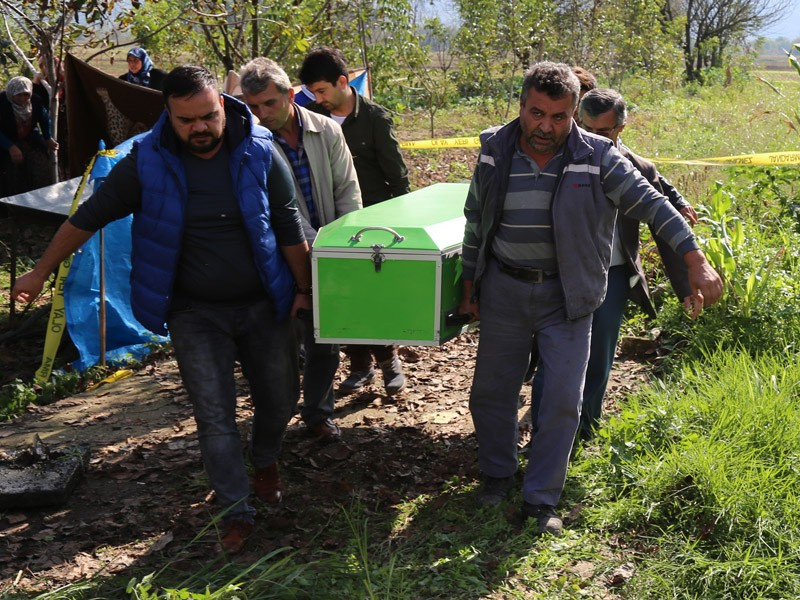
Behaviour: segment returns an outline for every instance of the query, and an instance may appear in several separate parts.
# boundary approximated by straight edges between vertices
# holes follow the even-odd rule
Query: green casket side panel
[[[441,330],[437,343],[442,343],[459,335],[463,329],[463,325],[446,325],[446,317],[448,313],[454,313],[461,302],[463,286],[462,285],[462,264],[459,255],[454,255],[444,259],[442,265],[442,274],[440,326]]]
[[[437,345],[459,334],[461,326],[445,326],[445,316],[459,305],[462,290],[460,253],[465,223],[463,209],[469,184],[437,184],[346,215],[320,229],[314,242],[312,256],[316,337],[325,342],[364,343],[398,343]],[[379,255],[379,266],[372,258]]]
[[[436,263],[431,260],[387,260],[378,272],[369,256],[352,258],[323,257],[317,258],[318,289],[323,290],[319,307],[319,339],[403,340],[434,341],[433,319],[435,302]]]
[[[313,248],[370,248],[377,243],[388,249],[401,251],[414,250],[440,251],[461,245],[463,238],[465,220],[463,213],[468,187],[467,183],[444,183],[433,185],[343,216],[320,229]],[[365,227],[387,227],[405,238],[397,242],[391,232],[384,230],[364,230],[359,241],[351,239]]]

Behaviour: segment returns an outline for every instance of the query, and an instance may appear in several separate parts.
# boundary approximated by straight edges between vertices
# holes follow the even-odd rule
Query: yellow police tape
[[[681,164],[707,166],[729,166],[744,165],[767,166],[795,165],[800,164],[800,151],[790,151],[786,152],[778,152],[696,159],[677,159],[656,157],[648,159],[654,162],[676,164]],[[447,138],[401,142],[401,148],[412,150],[460,148],[476,148],[480,147],[479,137]]]
[[[66,328],[66,318],[64,300],[64,288],[74,255],[70,255],[60,264],[56,278],[54,293],[47,329],[41,366],[34,375],[34,379],[41,383],[46,383],[51,374],[57,352],[63,333]],[[76,210],[97,157],[102,155],[111,156],[117,155],[115,150],[104,150],[97,153],[91,160],[82,177],[72,201],[69,213],[71,216]]]
[[[651,161],[656,162],[675,164],[701,165],[708,166],[783,166],[800,164],[800,151],[761,153],[755,154],[708,158],[704,158],[693,160],[672,159],[668,158],[650,158]]]
[[[476,148],[480,147],[480,140],[478,136],[472,137],[433,139],[429,140],[413,141],[400,142],[400,147],[404,149],[422,149],[445,148]]]
[[[111,383],[130,377],[135,373],[129,369],[119,369],[107,377],[100,381],[88,387],[86,391],[92,391],[98,388],[103,384],[107,383]]]

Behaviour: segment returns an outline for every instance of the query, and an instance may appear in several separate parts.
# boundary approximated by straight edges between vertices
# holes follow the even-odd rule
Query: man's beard
[[[538,129],[533,130],[525,133],[525,137],[528,144],[535,152],[544,154],[554,152],[560,147],[564,140],[562,139],[557,139],[555,133],[546,133]],[[549,143],[542,143],[542,141],[536,139],[536,137],[549,139]]]
[[[202,134],[191,134],[185,144],[189,151],[195,154],[204,154],[209,152],[216,148],[222,140],[222,136],[215,136],[209,133]]]

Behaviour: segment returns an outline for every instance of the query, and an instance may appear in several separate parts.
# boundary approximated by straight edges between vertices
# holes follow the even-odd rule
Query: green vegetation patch
[[[630,399],[623,410],[601,432],[601,451],[575,466],[580,478],[594,491],[584,515],[589,526],[623,532],[639,541],[641,568],[630,584],[633,598],[696,597],[700,598],[797,597],[800,593],[800,508],[796,500],[800,483],[800,413],[797,408],[800,385],[800,360],[777,353],[753,358],[743,352],[719,352],[683,368],[679,374],[665,382],[657,383]]]

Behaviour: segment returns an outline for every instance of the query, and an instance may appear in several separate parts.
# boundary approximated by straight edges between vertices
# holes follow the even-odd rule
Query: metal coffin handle
[[[366,231],[385,231],[391,233],[394,237],[394,242],[397,243],[404,241],[405,237],[401,235],[397,232],[389,227],[377,226],[369,226],[363,228],[353,235],[350,239],[351,242],[361,242],[362,234]]]

